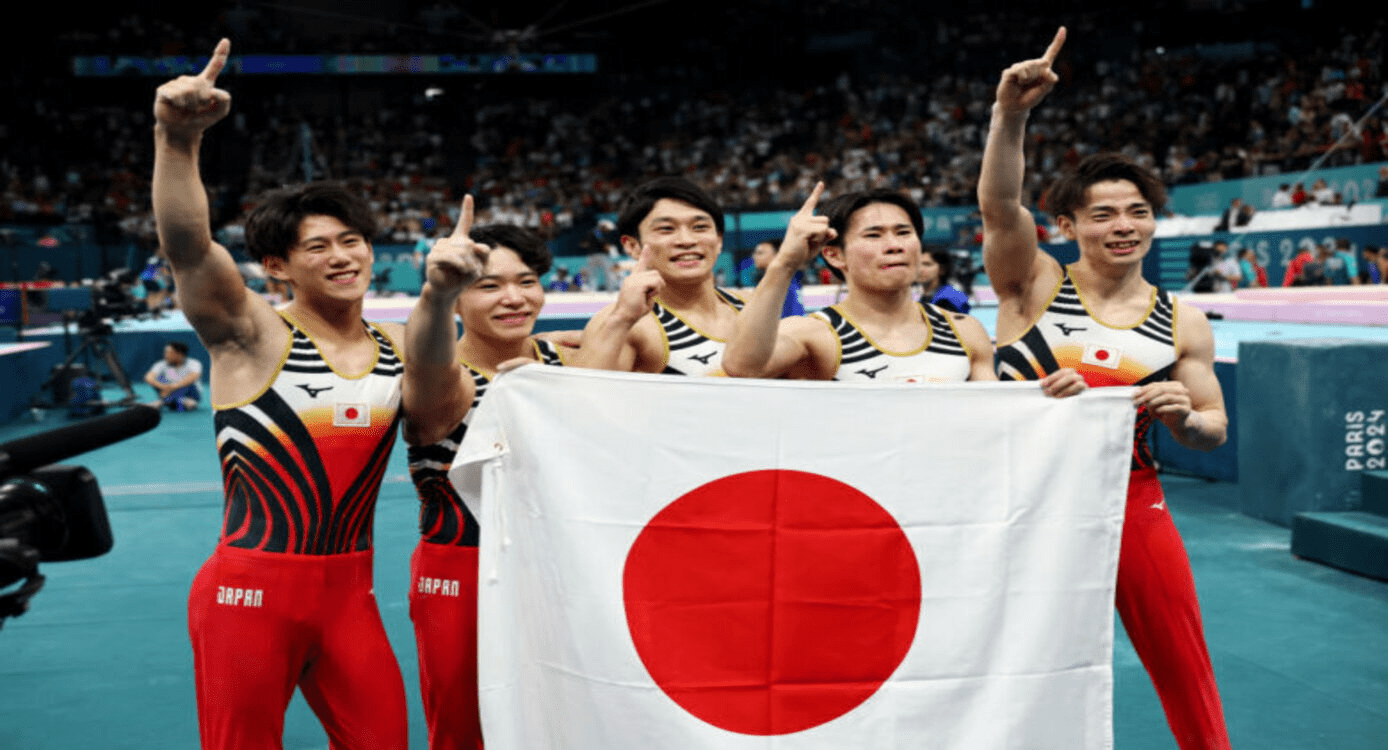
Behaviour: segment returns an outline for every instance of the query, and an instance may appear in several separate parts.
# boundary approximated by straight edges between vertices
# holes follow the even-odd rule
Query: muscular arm
[[[466,376],[457,355],[454,307],[459,297],[483,273],[490,248],[469,239],[474,213],[472,195],[463,198],[460,219],[451,236],[434,244],[426,259],[426,280],[419,300],[409,315],[405,328],[406,356],[402,397],[405,419],[403,434],[407,442],[414,445],[428,445],[443,439],[463,420],[475,397],[475,386],[471,377]]]
[[[636,267],[623,282],[616,302],[600,311],[589,321],[582,334],[582,343],[573,364],[579,367],[623,371],[658,371],[659,367],[652,356],[640,356],[642,352],[652,348],[649,314],[664,283],[658,272],[649,268],[651,249],[643,246]]]
[[[961,341],[968,351],[970,364],[970,373],[968,378],[969,382],[986,381],[994,381],[998,380],[994,367],[994,350],[987,332],[978,320],[969,315],[955,313],[950,316]]]
[[[1052,88],[1058,79],[1051,66],[1066,38],[1062,27],[1042,58],[1015,64],[1003,72],[998,88],[979,178],[978,195],[984,230],[984,263],[990,281],[1003,302],[1025,296],[1040,272],[1055,261],[1039,251],[1035,221],[1022,201],[1025,162],[1024,155],[1025,126],[1030,112]]]
[[[799,339],[790,333],[800,327],[795,318],[782,319],[780,315],[789,286],[793,269],[773,261],[753,294],[736,318],[733,332],[723,353],[722,368],[730,377],[777,378],[801,363],[809,356],[809,351]]]
[[[793,277],[824,244],[835,236],[827,217],[813,215],[825,185],[817,183],[808,199],[790,221],[785,238],[749,301],[738,315],[723,355],[722,370],[732,377],[776,377],[803,363],[810,351],[795,333],[804,331],[800,323],[782,325],[781,314]]]
[[[405,414],[403,435],[407,443],[413,445],[428,445],[439,441],[460,423],[471,406],[475,393],[474,381],[465,374],[457,356],[453,304],[456,297],[438,291],[426,283],[421,291],[421,297],[411,312],[405,328],[406,355],[402,388],[402,404]]]
[[[1171,380],[1142,386],[1134,396],[1135,404],[1146,407],[1171,430],[1173,438],[1181,445],[1196,450],[1211,450],[1226,442],[1228,423],[1222,392],[1214,372],[1214,337],[1208,321],[1199,309],[1177,303],[1177,337],[1180,347]]]
[[[572,365],[586,368],[625,371],[633,371],[636,365],[637,351],[635,340],[641,317],[632,318],[628,312],[622,310],[616,305],[611,305],[598,312],[588,323],[583,332],[583,345],[574,358]]]
[[[248,291],[230,253],[211,239],[209,206],[197,164],[203,132],[226,115],[230,107],[230,95],[215,87],[215,80],[229,56],[230,43],[222,39],[204,71],[197,76],[183,76],[160,87],[155,100],[155,159],[151,198],[161,247],[169,260],[179,292],[180,304],[188,319],[210,350],[229,343],[249,350],[256,343],[259,328],[277,317],[267,303]]]

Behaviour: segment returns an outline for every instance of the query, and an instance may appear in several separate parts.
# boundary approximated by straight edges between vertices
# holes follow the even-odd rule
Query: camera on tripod
[[[160,423],[159,410],[146,406],[135,406],[130,409],[0,444],[0,626],[6,618],[20,615],[27,610],[29,601],[42,587],[46,578],[38,572],[39,563],[86,559],[103,555],[113,547],[113,537],[96,478],[85,467],[56,465],[59,461],[141,434]]]
[[[77,317],[76,322],[83,341],[76,350],[71,351],[62,363],[54,367],[49,377],[40,387],[40,393],[32,398],[31,407],[37,410],[66,406],[72,416],[87,416],[104,413],[107,406],[134,404],[137,398],[128,376],[115,353],[110,338],[114,332],[113,323],[124,318],[143,314],[143,304],[136,298],[132,289],[138,277],[128,269],[122,268],[109,272],[92,283],[92,305]],[[107,402],[101,398],[98,378],[91,368],[76,361],[84,353],[104,363],[110,375],[123,390],[125,396],[117,402]],[[43,398],[44,391],[53,394],[51,399]]]
[[[110,323],[128,317],[136,317],[147,312],[143,303],[135,296],[134,287],[138,280],[137,274],[127,268],[118,268],[93,281],[92,288],[92,305],[79,319],[79,324],[84,330],[104,326],[109,334]]]

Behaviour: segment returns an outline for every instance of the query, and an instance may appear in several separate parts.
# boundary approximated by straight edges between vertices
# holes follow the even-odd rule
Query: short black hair
[[[248,254],[258,262],[269,256],[287,258],[289,251],[298,243],[301,224],[309,216],[320,215],[334,217],[369,241],[375,236],[377,228],[375,216],[367,202],[341,184],[333,182],[314,182],[291,188],[285,188],[271,192],[254,208],[246,220],[245,235]]]
[[[187,356],[189,349],[188,345],[185,342],[177,340],[171,340],[166,343],[166,347],[171,348],[183,356]]]
[[[1121,180],[1133,183],[1156,214],[1166,206],[1167,197],[1165,186],[1153,173],[1120,153],[1106,152],[1092,155],[1082,160],[1073,171],[1065,173],[1050,186],[1046,193],[1046,208],[1054,217],[1067,216],[1073,218],[1074,212],[1085,205],[1087,191],[1093,185],[1100,182]]]
[[[923,251],[927,254],[936,262],[940,269],[938,278],[941,285],[947,284],[954,273],[954,256],[950,251],[936,247]]]
[[[474,227],[469,233],[469,237],[475,242],[485,244],[493,248],[504,247],[514,251],[524,264],[537,275],[544,275],[552,266],[552,256],[544,240],[534,232],[512,224],[495,224],[486,226]]]
[[[902,208],[910,220],[919,239],[924,237],[924,225],[920,207],[912,198],[903,193],[888,189],[875,189],[864,191],[852,192],[836,197],[821,205],[821,213],[829,218],[830,227],[836,232],[837,237],[830,244],[842,247],[853,215],[858,211],[872,204],[883,203]],[[844,280],[845,276],[840,269],[831,264],[826,264],[831,271],[839,280]]]
[[[640,185],[625,197],[619,209],[617,224],[619,236],[630,236],[640,240],[640,223],[646,218],[660,199],[671,199],[685,203],[709,214],[713,219],[718,237],[724,236],[724,215],[722,210],[709,194],[693,182],[683,177],[668,176],[654,179]]]

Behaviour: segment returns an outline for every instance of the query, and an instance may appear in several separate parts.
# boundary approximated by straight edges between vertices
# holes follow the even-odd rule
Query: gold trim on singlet
[[[668,335],[657,314],[653,308],[649,314],[654,318],[662,340],[663,356],[661,370],[669,367],[670,359],[670,347]],[[708,335],[669,307],[664,305],[657,296],[655,302],[660,305],[673,316],[695,333],[708,340],[726,344],[727,340]],[[717,301],[729,307],[738,312],[737,308],[720,294],[715,286],[714,293]],[[746,302],[739,297],[739,301]],[[726,292],[734,297],[731,292]]]
[[[565,361],[564,352],[564,345],[557,342],[550,342],[553,346],[555,351],[555,355],[558,359],[561,366],[566,366],[569,364]],[[535,358],[537,362],[543,363],[543,356],[538,339],[533,334],[530,339],[534,350]]]
[[[1068,275],[1065,267],[1061,266],[1061,274],[1050,293],[1036,315],[1023,326],[1020,333],[1015,337],[1006,341],[998,340],[994,343],[995,350],[1014,344],[1022,338],[1030,331],[1035,328],[1054,302]]]
[[[406,356],[402,353],[402,349],[385,328],[373,322],[368,321],[367,325],[377,332],[389,342],[391,349],[403,366],[406,361]],[[378,345],[377,354],[377,358],[379,362],[380,350]]]
[[[934,329],[922,305],[918,301],[915,305],[921,317],[922,321],[926,323],[928,332],[927,337],[923,344],[916,349],[900,352],[886,349],[879,344],[851,318],[844,308],[837,304],[831,306],[839,312],[847,323],[860,333],[869,344],[878,351],[889,356],[902,357],[908,357],[925,351],[933,341],[934,335]]]
[[[972,350],[957,326],[954,319],[954,315],[963,315],[967,317],[968,313],[957,313],[932,305],[938,310],[950,327],[956,339],[964,350],[966,357],[970,362],[972,367],[973,350]],[[933,335],[933,326],[932,328],[932,337]]]
[[[843,353],[843,342],[832,322],[825,317],[810,313],[807,317],[820,321],[828,328],[835,343],[836,353],[833,365],[829,371],[831,379],[838,372],[842,365]]]
[[[245,407],[254,402],[262,396],[273,386],[287,361],[292,350],[294,337],[294,330],[292,322],[284,318],[282,311],[277,311],[285,321],[288,327],[286,331],[286,341],[278,362],[263,386],[250,397],[241,401],[225,404],[211,403],[211,411],[221,411]]]
[[[371,374],[379,362],[381,351],[379,342],[372,336],[371,340],[375,349],[375,354],[370,364],[364,371],[357,375],[348,375],[338,370],[324,354],[320,345],[309,331],[296,323],[286,310],[277,311],[298,330],[302,332],[318,352],[319,357],[332,372],[346,380],[359,380]],[[368,323],[368,328],[375,328]]]
[[[469,362],[460,355],[457,360],[462,366],[480,375],[489,383],[493,381],[496,376],[495,370],[489,375],[483,370]],[[532,359],[538,363],[543,363],[543,354],[536,339],[532,334],[527,340],[531,347]],[[555,344],[556,353],[560,360],[561,364],[564,364],[561,345]]]
[[[1070,266],[1064,266],[1062,280],[1069,278],[1079,300],[1087,315],[1097,323],[1106,328],[1113,330],[1132,330],[1142,325],[1150,316],[1154,310],[1158,299],[1158,291],[1155,286],[1151,286],[1149,306],[1133,325],[1121,326],[1108,323],[1098,317],[1089,307],[1085,300],[1084,294],[1069,272]]]
[[[1179,304],[1176,298],[1169,295],[1171,306],[1171,331],[1173,351],[1175,352],[1176,359],[1176,363],[1179,363],[1182,357],[1182,351],[1180,346],[1179,325]]]

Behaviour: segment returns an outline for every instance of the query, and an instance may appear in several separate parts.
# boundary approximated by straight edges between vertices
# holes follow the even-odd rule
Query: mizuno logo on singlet
[[[700,356],[701,355],[689,355],[689,358],[697,361],[706,366],[712,358],[718,353],[716,352],[709,352],[708,354]]]
[[[333,386],[328,386],[319,388],[315,388],[307,384],[297,384],[297,386],[305,391],[312,398],[316,398],[317,394],[333,388]]]
[[[855,372],[862,375],[874,380],[877,374],[887,369],[889,365],[884,365],[874,370],[862,369]]]
[[[1073,332],[1084,331],[1088,328],[1075,326],[1076,327],[1068,326],[1064,322],[1059,322],[1054,325],[1060,330],[1062,334],[1068,337]]]

